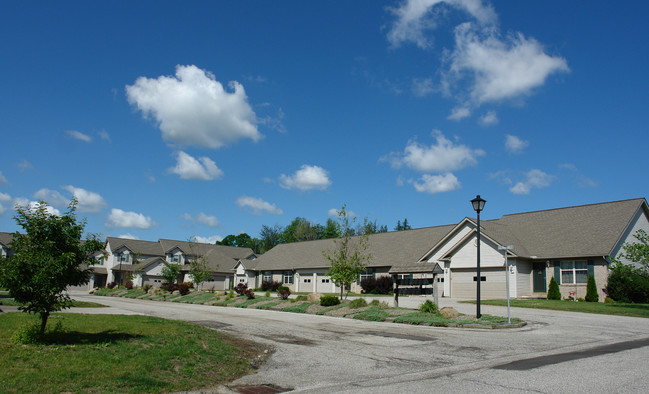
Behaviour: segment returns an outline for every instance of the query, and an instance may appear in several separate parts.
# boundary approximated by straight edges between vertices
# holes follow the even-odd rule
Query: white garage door
[[[481,299],[499,299],[506,298],[506,280],[504,268],[497,269],[491,268],[483,268],[481,271],[482,282],[481,280]],[[451,298],[476,298],[477,285],[476,281],[477,277],[476,271],[472,269],[468,270],[462,270],[458,269],[451,272]]]
[[[226,276],[224,275],[214,275],[210,280],[206,281],[201,284],[201,289],[211,290],[212,288],[217,291],[226,290],[225,288]]]
[[[305,276],[300,276],[299,281],[300,281],[299,286],[299,291],[302,292],[313,292],[314,290],[313,276],[311,275],[307,275],[309,276],[303,275]]]

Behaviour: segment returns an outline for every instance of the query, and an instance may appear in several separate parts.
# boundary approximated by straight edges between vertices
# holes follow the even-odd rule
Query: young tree
[[[86,220],[77,221],[75,214],[77,201],[74,197],[69,204],[67,212],[59,216],[48,211],[48,205],[42,201],[34,207],[16,206],[15,220],[23,228],[24,234],[14,232],[11,246],[14,251],[13,255],[0,261],[0,286],[9,290],[9,295],[22,305],[18,309],[30,313],[39,313],[41,320],[41,333],[45,332],[46,325],[51,312],[71,307],[71,300],[66,291],[69,286],[76,286],[88,283],[90,276],[90,268],[82,268],[82,264],[92,265],[98,261],[93,259],[92,254],[103,249],[105,245],[94,235],[89,235],[85,242],[81,242]]]
[[[635,232],[634,235],[638,242],[626,243],[622,246],[623,251],[620,256],[639,265],[644,268],[645,271],[649,271],[649,235],[644,230],[640,229]]]
[[[547,295],[547,299],[552,300],[561,300],[561,294],[559,286],[555,278],[553,276],[550,281],[548,290]]]
[[[196,237],[190,237],[189,241],[188,239],[190,251],[196,257],[189,262],[190,268],[189,272],[197,288],[200,289],[201,284],[211,278],[211,271],[209,270],[208,263],[205,253],[205,247],[196,241]]]
[[[362,272],[366,269],[366,265],[371,259],[371,254],[367,253],[369,245],[369,236],[366,234],[354,237],[354,231],[353,226],[355,219],[348,216],[346,209],[346,205],[343,205],[340,211],[338,211],[338,218],[342,236],[334,241],[336,246],[334,250],[322,251],[324,257],[331,262],[331,266],[327,274],[329,275],[334,283],[341,288],[340,298],[343,299],[343,288],[355,281]]]
[[[165,282],[170,284],[174,284],[177,282],[181,269],[180,265],[174,263],[170,263],[164,262],[164,266],[161,271],[161,275]]]

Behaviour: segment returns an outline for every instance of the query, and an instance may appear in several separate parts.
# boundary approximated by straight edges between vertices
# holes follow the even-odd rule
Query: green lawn
[[[86,307],[90,308],[99,307],[105,307],[107,306],[97,303],[93,302],[89,302],[79,301],[73,300],[71,307]],[[13,306],[21,306],[22,304],[17,302],[12,298],[7,295],[0,295],[0,300],[2,303],[2,305]],[[1,305],[0,308],[1,310]]]
[[[612,303],[586,302],[581,302],[558,300],[536,299],[512,299],[509,304],[513,307],[518,307],[545,309],[591,313],[617,315],[649,318],[649,304]],[[490,305],[507,306],[507,300],[481,300],[481,304],[486,305]],[[475,301],[464,301],[470,303],[475,303]]]
[[[25,324],[37,322],[37,316],[21,313],[5,313],[0,316],[0,372],[1,392],[17,393],[30,392],[166,392],[207,389],[232,380],[247,373],[250,369],[249,363],[262,349],[248,342],[233,338],[195,324],[141,316],[59,314],[52,314],[47,327],[55,327],[58,321],[62,322],[63,331],[48,334],[46,345],[18,345],[11,341],[12,334]]]

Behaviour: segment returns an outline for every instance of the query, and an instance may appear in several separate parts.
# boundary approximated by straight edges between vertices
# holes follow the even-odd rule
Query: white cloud
[[[2,172],[0,170],[0,184],[5,183],[7,183],[7,179],[3,176]]]
[[[214,161],[207,157],[200,157],[198,160],[190,155],[180,150],[177,155],[177,163],[175,167],[169,168],[170,172],[177,174],[183,179],[194,180],[211,180],[218,179],[223,175],[223,171],[217,167]]]
[[[243,85],[235,81],[229,82],[230,92],[226,91],[223,86],[212,74],[193,65],[185,66],[177,65],[175,76],[161,76],[156,79],[143,77],[139,77],[134,84],[126,87],[127,98],[130,104],[136,106],[145,117],[153,117],[161,130],[163,139],[167,142],[180,145],[192,145],[213,148],[217,148],[245,137],[257,141],[263,136],[258,132],[256,115],[249,104]]]
[[[431,78],[427,78],[423,79],[413,79],[411,89],[414,95],[418,97],[423,97],[428,95],[434,92],[433,82]]]
[[[266,212],[272,214],[280,215],[284,213],[281,209],[277,208],[275,204],[272,204],[262,200],[262,199],[246,196],[242,196],[236,199],[236,203],[239,207],[250,208],[255,215],[260,215]]]
[[[555,177],[537,169],[533,169],[525,174],[526,179],[523,181],[517,183],[509,189],[512,193],[517,194],[529,194],[532,188],[540,189],[541,188],[548,187],[554,179]]]
[[[497,115],[495,111],[489,111],[479,118],[479,123],[484,126],[488,126],[496,124],[499,122]]]
[[[218,219],[214,216],[208,215],[202,212],[198,212],[200,213],[194,218],[190,214],[186,213],[182,215],[182,218],[186,220],[195,222],[200,223],[206,225],[210,227],[218,227],[219,223]]]
[[[129,233],[125,233],[118,236],[118,238],[130,239],[135,240],[139,240],[139,237],[136,236]]]
[[[33,211],[37,210],[42,204],[38,201],[25,201],[25,199],[20,198],[15,200],[16,204]],[[61,216],[61,211],[49,205],[46,205],[45,212],[50,215]]]
[[[76,130],[69,130],[65,132],[69,137],[88,143],[92,141],[92,138],[89,136]]]
[[[388,159],[395,168],[405,165],[417,171],[424,172],[447,172],[457,170],[477,164],[477,158],[486,154],[482,149],[472,149],[464,145],[457,145],[450,141],[441,132],[437,131],[434,133],[436,140],[436,144],[434,143],[429,146],[423,145],[413,140],[409,141],[403,153],[392,153]]]
[[[507,134],[505,141],[505,149],[511,153],[515,153],[517,154],[522,152],[525,148],[529,146],[529,141],[523,140],[516,136]]]
[[[37,199],[45,202],[50,205],[57,207],[67,207],[69,203],[69,199],[66,199],[59,191],[43,188],[34,193],[33,197]]]
[[[33,166],[29,161],[25,160],[24,160],[22,162],[15,164],[23,171],[34,168],[33,167]]]
[[[288,189],[295,189],[306,190],[317,189],[324,190],[329,187],[332,183],[328,176],[328,172],[319,166],[302,165],[300,169],[290,176],[283,174],[279,177],[281,187]]]
[[[97,193],[86,190],[82,188],[75,187],[70,185],[66,185],[62,188],[73,194],[77,198],[78,202],[78,208],[79,212],[99,212],[103,209],[107,207],[107,203],[105,201],[102,196]]]
[[[223,240],[223,237],[217,235],[213,235],[208,237],[195,236],[194,238],[196,243],[212,244],[212,245],[219,241]]]
[[[446,72],[444,85],[452,86],[459,80],[468,79],[470,85],[468,93],[472,102],[477,105],[487,102],[497,102],[502,100],[522,97],[531,94],[533,89],[544,84],[548,76],[555,73],[569,71],[566,60],[560,57],[552,56],[546,54],[541,44],[532,38],[526,39],[522,33],[511,35],[503,40],[498,37],[497,31],[493,29],[478,31],[472,23],[465,23],[458,26],[455,31],[455,48],[447,59],[450,65],[448,73]]]
[[[11,203],[12,199],[10,195],[5,193],[0,192],[0,215],[4,214],[6,211],[4,204],[8,204]]]
[[[337,218],[339,216],[338,211],[339,213],[339,210],[335,208],[332,208],[328,210],[328,216]],[[350,210],[346,210],[346,214],[348,218],[352,218],[357,216],[356,213]]]
[[[151,227],[154,223],[151,218],[140,213],[124,211],[120,209],[113,208],[108,216],[108,221],[107,226],[113,227],[124,228],[132,228],[147,229]]]
[[[463,107],[455,107],[447,118],[447,119],[452,120],[456,120],[458,121],[467,117],[471,115],[471,112],[469,108]]]
[[[110,135],[104,130],[102,130],[97,133],[101,139],[110,143],[111,141],[112,143]]]
[[[482,24],[494,24],[497,20],[497,16],[491,6],[486,4],[481,0],[408,0],[402,3],[400,7],[391,9],[392,13],[396,15],[397,19],[388,33],[387,38],[393,47],[397,47],[405,42],[412,42],[421,48],[431,47],[432,43],[425,33],[426,31],[435,29],[438,25],[441,16],[445,16],[445,10],[449,7],[461,10],[465,12]]]
[[[413,185],[418,192],[425,192],[431,194],[456,190],[460,187],[460,181],[451,173],[447,173],[443,175],[435,175],[425,174],[421,177],[420,182],[414,182]]]

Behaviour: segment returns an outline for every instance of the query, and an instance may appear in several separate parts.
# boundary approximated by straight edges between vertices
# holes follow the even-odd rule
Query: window
[[[271,282],[273,281],[272,272],[268,271],[269,272],[263,272],[262,277],[262,282]]]
[[[117,263],[128,263],[129,259],[129,255],[124,253],[120,253],[116,255],[116,259]]]
[[[587,261],[583,260],[579,260],[577,261],[562,261],[560,264],[561,280],[561,284],[586,284],[588,276]]]
[[[180,254],[170,254],[168,255],[169,259],[169,262],[174,263],[180,263]]]
[[[311,283],[311,279],[304,279],[304,283]]]
[[[287,271],[283,272],[283,283],[286,284],[293,284],[294,282],[294,275],[292,271]]]
[[[358,280],[362,281],[367,278],[374,278],[375,274],[375,270],[370,268],[368,268],[360,274],[360,279]]]
[[[322,279],[322,283],[330,283],[330,279]]]
[[[486,277],[484,276],[479,277],[481,278],[481,282],[486,281]],[[477,282],[477,276],[474,276],[473,279],[473,281]]]

